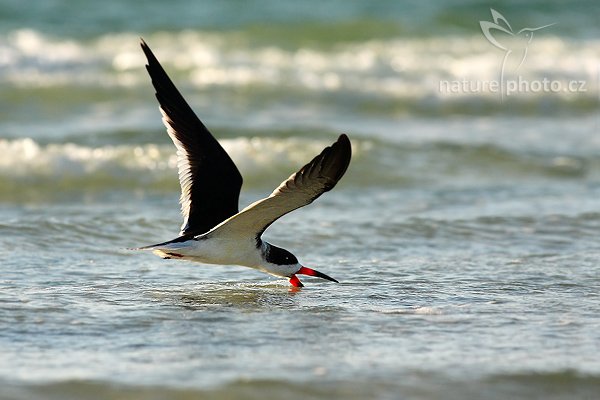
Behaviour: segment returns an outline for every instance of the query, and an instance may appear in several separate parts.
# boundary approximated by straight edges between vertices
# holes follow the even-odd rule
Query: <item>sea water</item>
[[[491,4],[467,0],[407,4],[399,1],[261,1],[87,2],[65,0],[48,2],[4,1],[0,6],[0,399],[307,398],[372,399],[597,398],[600,391],[600,27],[597,1]],[[145,38],[196,112],[229,152],[244,177],[241,207],[263,197],[344,131],[352,140],[354,159],[338,186],[311,205],[281,219],[264,233],[267,240],[292,251],[305,265],[337,278],[340,284],[304,277],[305,288],[293,291],[287,281],[239,267],[208,266],[162,258],[126,249],[175,238],[181,223],[175,149],[163,128],[138,38]],[[479,21],[495,21],[526,56],[518,70],[501,71],[505,52],[486,39]],[[519,30],[547,25],[527,43],[517,42]],[[513,77],[517,91],[507,91]]]

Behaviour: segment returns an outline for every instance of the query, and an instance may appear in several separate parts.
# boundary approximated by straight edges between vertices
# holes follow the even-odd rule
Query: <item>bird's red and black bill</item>
[[[317,277],[328,280],[333,282],[340,283],[337,280],[327,275],[313,269],[305,267],[301,267],[296,273],[299,274]],[[290,277],[289,282],[295,287],[302,287],[304,286],[297,276],[295,274]]]

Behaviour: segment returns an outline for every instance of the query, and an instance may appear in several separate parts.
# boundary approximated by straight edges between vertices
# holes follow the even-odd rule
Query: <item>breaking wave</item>
[[[72,143],[57,143],[41,144],[30,138],[10,140],[0,139],[0,152],[4,155],[0,160],[0,195],[3,200],[17,200],[33,196],[43,198],[52,197],[59,193],[66,194],[118,190],[151,191],[177,191],[176,156],[173,144],[133,144],[92,146]],[[390,143],[375,139],[353,139],[353,163],[343,183],[351,187],[367,187],[375,185],[394,185],[407,186],[435,184],[453,185],[512,182],[534,179],[578,179],[600,173],[600,160],[591,155],[587,158],[548,154],[544,155],[524,153],[487,144],[459,144],[440,141],[425,144],[411,143]],[[333,141],[302,139],[295,137],[282,138],[266,137],[240,137],[220,141],[238,166],[245,180],[245,187],[265,189],[272,188],[296,170]]]
[[[291,46],[275,39],[269,44],[251,37],[260,34],[252,31],[232,32],[188,31],[151,33],[146,38],[171,74],[183,81],[202,88],[218,87],[220,91],[247,89],[274,97],[283,89],[287,96],[318,92],[347,103],[350,96],[364,112],[383,113],[401,113],[407,111],[442,114],[472,112],[494,113],[499,109],[499,93],[484,89],[500,77],[502,54],[478,33],[471,36],[387,37],[369,40],[332,43],[326,47],[312,44]],[[11,32],[0,39],[0,85],[33,91],[63,88],[96,88],[102,92],[149,84],[143,69],[145,61],[138,45],[139,37],[133,33],[106,34],[90,40],[67,39],[48,36],[34,30],[24,29]],[[513,102],[519,105],[510,110],[522,113],[540,112],[535,106],[541,97],[545,99],[544,110],[565,108],[587,112],[598,108],[598,55],[600,43],[597,39],[572,39],[553,36],[536,37],[535,47],[528,52],[527,63],[522,69],[525,83],[551,79],[567,89],[570,82],[582,83],[581,87],[557,91],[528,91],[513,96]],[[61,96],[69,96],[68,89]]]

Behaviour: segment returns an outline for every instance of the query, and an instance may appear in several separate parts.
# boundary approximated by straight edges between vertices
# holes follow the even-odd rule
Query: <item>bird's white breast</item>
[[[250,240],[246,237],[220,237],[208,236],[181,242],[168,243],[152,249],[157,253],[164,257],[168,257],[187,260],[207,264],[230,265],[238,265],[253,268],[274,275],[284,277],[289,277],[300,268],[300,264],[286,265],[278,265],[267,262],[263,256],[263,251],[262,247],[257,247],[256,241]]]
[[[209,264],[232,265],[240,265],[258,269],[262,263],[262,258],[261,249],[256,247],[256,241],[250,239],[246,237],[242,238],[234,237],[208,237],[176,243],[170,243],[155,249],[165,253],[173,255],[174,257]]]

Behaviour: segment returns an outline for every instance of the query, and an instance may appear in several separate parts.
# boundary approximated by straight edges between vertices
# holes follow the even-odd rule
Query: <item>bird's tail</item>
[[[161,257],[166,259],[175,258],[182,258],[185,256],[177,251],[183,247],[179,244],[189,239],[182,237],[178,237],[178,238],[165,242],[134,248],[128,248],[128,250],[136,250],[134,251],[143,250],[151,250],[155,254]]]

